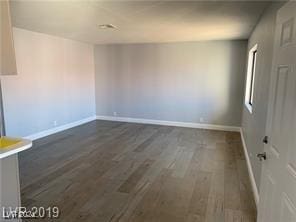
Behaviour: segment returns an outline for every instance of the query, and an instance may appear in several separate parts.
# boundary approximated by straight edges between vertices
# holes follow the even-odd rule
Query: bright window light
[[[253,112],[254,96],[254,92],[255,80],[256,70],[257,52],[257,43],[249,52],[248,60],[247,77],[246,85],[245,100],[245,104],[248,109],[250,112],[251,113]]]

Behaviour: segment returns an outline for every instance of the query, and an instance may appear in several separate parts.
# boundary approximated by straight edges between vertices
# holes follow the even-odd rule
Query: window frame
[[[245,100],[245,105],[251,114],[253,113],[254,99],[255,81],[256,77],[256,73],[258,54],[258,46],[256,43],[249,51],[248,58],[247,77],[246,83]]]

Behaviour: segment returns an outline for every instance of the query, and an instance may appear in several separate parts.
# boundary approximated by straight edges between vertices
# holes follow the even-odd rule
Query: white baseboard
[[[211,124],[203,124],[199,123],[183,122],[168,121],[160,120],[145,119],[137,118],[121,117],[107,116],[97,116],[97,119],[100,120],[116,121],[123,122],[139,123],[146,124],[160,125],[171,126],[185,127],[192,128],[208,129],[213,130],[232,131],[236,132],[240,132],[240,127],[232,126],[217,125]]]
[[[247,165],[249,176],[251,183],[253,193],[255,201],[258,210],[259,197],[259,194],[258,189],[256,184],[254,175],[251,164],[248,153],[246,143],[244,138],[242,128],[240,131],[242,143],[243,145],[244,153],[247,164]]]
[[[46,130],[42,131],[38,133],[27,136],[25,138],[30,140],[34,140],[60,132],[65,130],[71,128],[84,124],[91,121],[96,120],[96,116],[93,116],[80,120],[70,123],[60,126],[56,127]]]

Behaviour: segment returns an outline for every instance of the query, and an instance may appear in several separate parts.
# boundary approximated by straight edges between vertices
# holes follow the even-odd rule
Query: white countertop
[[[32,141],[25,139],[19,138],[7,137],[5,137],[9,139],[20,140],[20,141],[15,144],[8,146],[5,148],[0,148],[0,159],[2,159],[9,156],[25,150],[30,148],[31,146],[32,148]]]

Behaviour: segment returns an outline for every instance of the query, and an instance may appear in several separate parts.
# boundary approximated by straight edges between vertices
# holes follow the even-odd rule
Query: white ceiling
[[[194,41],[203,40],[247,39],[264,10],[270,4],[269,2],[235,1],[230,1],[226,2],[220,1],[140,1],[88,1],[84,0],[76,1],[33,1],[15,0],[11,2],[11,8],[13,25],[17,27],[67,38],[96,44],[113,43],[129,43],[162,42]],[[100,29],[97,25],[110,23],[119,28],[114,30]]]

